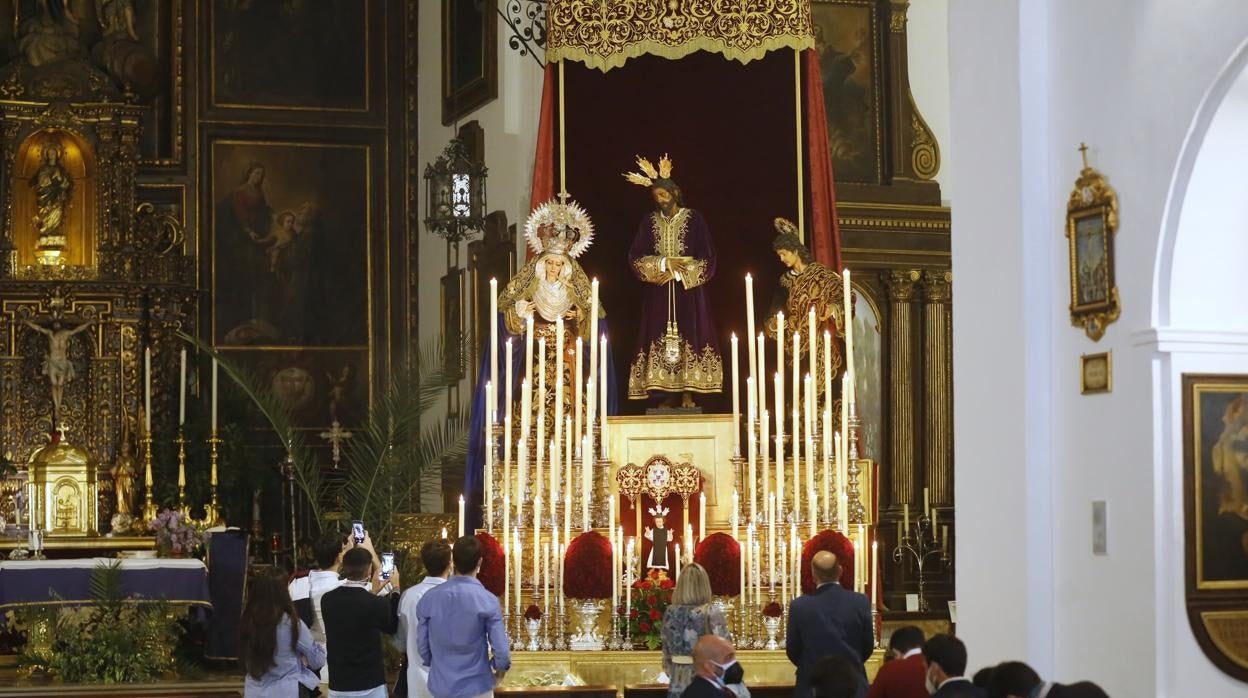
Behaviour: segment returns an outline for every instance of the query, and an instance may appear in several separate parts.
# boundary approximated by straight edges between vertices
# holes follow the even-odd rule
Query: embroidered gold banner
[[[810,4],[808,0],[550,0],[547,16],[547,61],[553,62],[563,59],[580,62],[604,72],[622,65],[632,57],[648,54],[677,59],[699,50],[721,54],[726,58],[746,63],[779,48],[804,49],[814,46]]]

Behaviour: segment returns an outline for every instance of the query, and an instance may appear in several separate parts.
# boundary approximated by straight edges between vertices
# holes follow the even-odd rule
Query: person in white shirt
[[[403,592],[399,605],[398,629],[394,637],[399,649],[406,653],[407,661],[406,681],[408,698],[432,698],[427,686],[429,667],[423,665],[417,646],[418,627],[417,606],[426,593],[447,580],[451,570],[451,547],[444,539],[426,543],[419,552],[427,574],[422,581]]]

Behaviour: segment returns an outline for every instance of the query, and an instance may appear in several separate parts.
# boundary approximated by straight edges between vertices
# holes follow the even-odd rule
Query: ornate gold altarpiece
[[[172,385],[176,366],[175,331],[192,328],[197,308],[193,259],[184,253],[182,221],[150,204],[136,204],[136,174],[144,109],[102,81],[85,88],[46,78],[57,73],[49,68],[39,82],[23,83],[21,71],[12,73],[0,100],[0,198],[4,220],[0,238],[0,441],[10,459],[23,464],[48,443],[48,433],[59,427],[77,456],[40,465],[37,478],[58,478],[36,501],[36,512],[46,512],[47,530],[87,536],[106,529],[115,507],[109,468],[119,454],[123,415],[138,416],[143,376],[143,348],[153,349],[153,388],[157,395],[177,393],[162,387]],[[62,204],[59,253],[48,256],[46,240],[35,231],[39,214],[38,167],[57,151],[73,182],[72,193]],[[61,383],[60,413],[53,419],[53,383],[48,375],[54,332],[74,331],[62,339],[69,377]],[[26,471],[0,486],[0,516],[13,523],[16,493],[24,486]],[[84,502],[73,513],[66,509],[69,490],[57,483],[73,481],[96,501]],[[58,487],[65,495],[60,518],[77,525],[58,526]],[[169,411],[154,407],[156,424],[166,419]],[[80,462],[81,468],[71,477],[63,464]],[[66,60],[66,71],[82,71],[82,64]]]

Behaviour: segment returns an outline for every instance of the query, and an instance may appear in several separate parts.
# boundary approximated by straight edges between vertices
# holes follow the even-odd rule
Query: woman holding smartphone
[[[253,578],[248,589],[248,597],[240,621],[241,655],[247,673],[244,690],[245,698],[261,697],[296,698],[317,688],[320,680],[316,670],[326,663],[326,648],[314,641],[310,630],[298,617],[288,591],[285,572],[276,568],[268,568]]]

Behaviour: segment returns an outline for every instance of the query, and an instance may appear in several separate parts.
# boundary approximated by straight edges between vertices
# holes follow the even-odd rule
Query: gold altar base
[[[575,675],[587,685],[613,685],[622,691],[625,685],[654,683],[662,669],[662,651],[617,650],[613,651],[544,651],[537,652],[512,651],[512,668],[507,674],[501,686],[513,688],[524,686],[538,677],[559,673]],[[794,667],[783,650],[737,650],[736,657],[746,669],[746,683],[792,683],[794,679]],[[884,660],[884,649],[876,648],[866,665],[868,679],[872,681]]]

